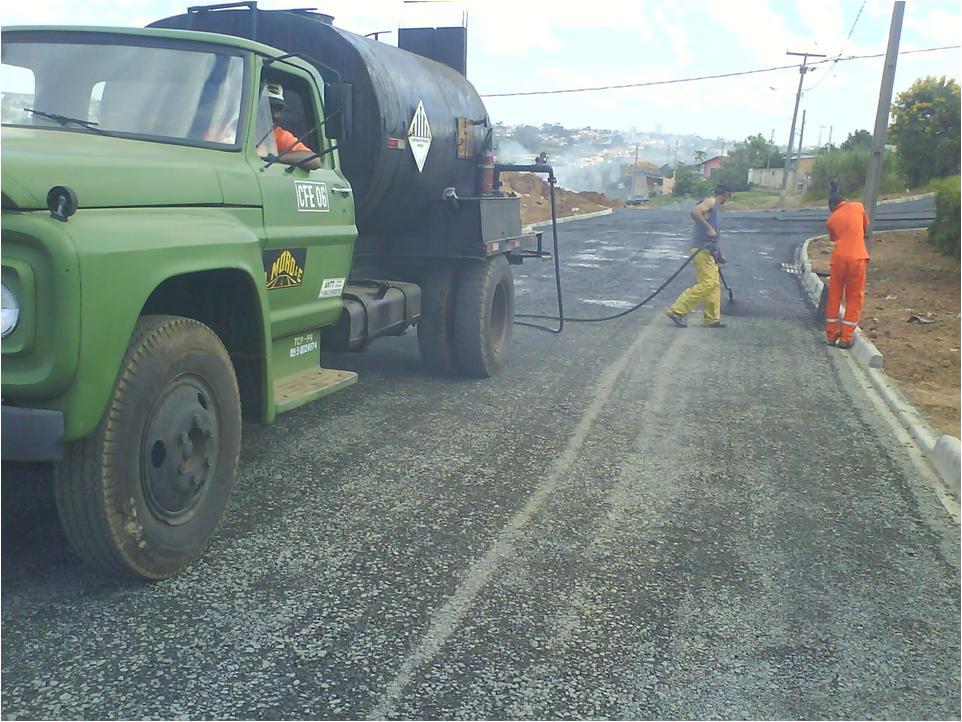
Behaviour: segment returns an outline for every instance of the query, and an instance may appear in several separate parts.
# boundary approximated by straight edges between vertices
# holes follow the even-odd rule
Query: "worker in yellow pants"
[[[669,308],[667,313],[674,322],[676,318],[684,320],[687,315],[703,303],[703,314],[704,324],[708,326],[721,326],[720,314],[721,304],[721,287],[718,266],[715,259],[707,248],[697,252],[693,260],[696,276],[696,283],[681,294]],[[691,249],[692,254],[699,249]]]
[[[720,276],[717,264],[725,262],[718,245],[721,206],[731,198],[732,188],[724,183],[719,183],[712,196],[701,201],[693,208],[690,214],[694,222],[692,240],[695,247],[691,252],[697,252],[693,259],[696,275],[696,284],[684,291],[665,312],[672,322],[681,327],[687,327],[686,315],[703,304],[704,325],[720,329],[726,326],[720,320]]]

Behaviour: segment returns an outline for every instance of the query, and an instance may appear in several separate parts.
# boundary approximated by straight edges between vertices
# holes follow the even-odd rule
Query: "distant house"
[[[784,167],[776,168],[753,168],[749,170],[748,183],[755,187],[772,190],[780,190],[783,178]],[[795,168],[796,160],[793,156],[789,169],[789,185],[795,175],[795,184],[794,188],[786,186],[790,192],[803,192],[807,186],[805,180],[813,174],[816,159],[815,155],[803,155],[797,161],[798,167],[796,173]]]
[[[718,171],[721,167],[726,156],[718,155],[704,161],[697,166],[698,172],[705,178],[711,178],[714,173]]]
[[[649,197],[663,195],[667,192],[664,187],[666,182],[672,180],[656,174],[639,172],[633,179],[630,175],[624,177],[620,190],[614,197],[618,197],[626,202],[631,195]],[[671,187],[669,184],[669,192]]]

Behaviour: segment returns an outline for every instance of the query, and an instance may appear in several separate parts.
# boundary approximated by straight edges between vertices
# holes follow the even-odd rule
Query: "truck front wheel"
[[[457,298],[455,306],[455,348],[460,368],[465,375],[483,378],[494,376],[502,369],[506,352],[512,336],[514,312],[514,293],[513,278],[509,264],[504,256],[497,256],[478,261],[469,261],[464,264],[459,279]]]
[[[138,321],[124,358],[107,408],[97,429],[84,439],[69,445],[55,472],[55,492],[58,511],[68,540],[83,560],[103,572],[149,579],[169,578],[203,554],[229,500],[237,468],[241,434],[241,412],[236,374],[227,352],[217,335],[207,326],[195,320],[173,316],[144,316]]]

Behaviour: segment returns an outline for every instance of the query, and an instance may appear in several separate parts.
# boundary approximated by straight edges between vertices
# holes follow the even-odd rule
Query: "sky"
[[[758,133],[784,147],[788,141],[802,58],[785,53],[804,52],[828,56],[805,75],[796,131],[796,145],[805,110],[804,145],[839,143],[856,130],[874,128],[894,2],[874,0],[731,0],[727,2],[624,0],[595,0],[589,3],[537,0],[434,1],[376,0],[260,0],[261,9],[314,7],[333,16],[337,26],[360,34],[406,27],[468,24],[468,77],[482,96],[492,121],[503,123],[648,131],[740,141]],[[909,0],[905,5],[893,97],[924,75],[961,79],[962,5],[958,0]],[[199,1],[167,0],[38,0],[2,3],[0,25],[65,24],[142,26],[153,20],[180,13]],[[659,82],[653,86],[542,95],[497,95]],[[671,81],[768,69],[781,69],[726,78],[681,82]],[[384,42],[396,43],[396,33],[381,36]]]

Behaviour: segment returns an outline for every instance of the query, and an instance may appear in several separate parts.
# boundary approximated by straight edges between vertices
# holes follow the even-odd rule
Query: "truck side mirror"
[[[351,83],[325,83],[325,126],[327,138],[343,140],[352,134],[353,122],[353,87]]]

